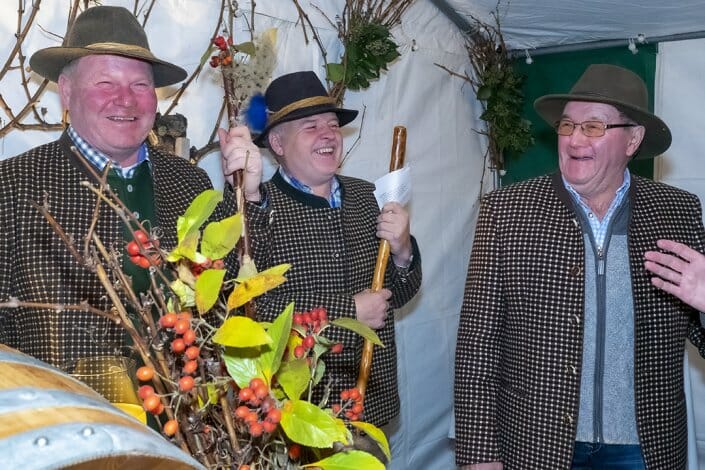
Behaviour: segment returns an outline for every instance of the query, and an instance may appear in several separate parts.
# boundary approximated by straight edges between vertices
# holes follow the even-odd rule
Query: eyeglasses
[[[588,137],[600,137],[604,135],[607,129],[615,128],[636,127],[639,125],[626,123],[622,124],[607,124],[601,121],[593,120],[585,121],[580,123],[576,123],[568,119],[561,119],[554,124],[554,127],[558,135],[565,136],[571,136],[575,130],[576,126],[580,127],[583,134]]]

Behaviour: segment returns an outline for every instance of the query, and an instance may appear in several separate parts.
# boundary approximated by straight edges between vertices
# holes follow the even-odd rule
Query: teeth
[[[319,154],[325,154],[334,152],[332,147],[327,147],[325,148],[317,149],[315,152]]]
[[[136,119],[133,117],[126,117],[116,116],[112,116],[108,118],[116,121],[133,121]]]

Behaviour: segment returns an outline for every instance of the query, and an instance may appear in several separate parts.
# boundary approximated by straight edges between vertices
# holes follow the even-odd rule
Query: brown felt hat
[[[69,31],[63,46],[45,48],[34,53],[30,59],[30,66],[35,72],[52,81],[56,82],[63,68],[72,61],[81,57],[94,54],[115,55],[142,60],[152,64],[155,87],[167,86],[186,79],[187,73],[184,69],[155,57],[150,50],[145,31],[131,12],[123,7],[105,6],[95,6],[86,10],[78,16]]]
[[[663,121],[648,110],[648,93],[644,81],[636,74],[629,70],[618,66],[607,64],[594,64],[589,66],[572,88],[568,94],[551,94],[538,98],[534,103],[534,107],[538,114],[552,126],[562,117],[564,108],[567,102],[571,101],[594,102],[605,103],[613,106],[640,125],[645,127],[645,135],[635,159],[651,158],[660,155],[668,149],[672,140],[671,132]]]

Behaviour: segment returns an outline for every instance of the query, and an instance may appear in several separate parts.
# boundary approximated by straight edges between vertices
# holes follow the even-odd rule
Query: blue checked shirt
[[[72,126],[68,126],[67,133],[81,153],[92,165],[102,172],[111,160],[104,154],[92,146],[79,135]],[[124,168],[114,164],[111,166],[121,178],[128,178],[132,177],[136,168],[144,161],[149,161],[149,154],[147,146],[143,143],[139,151],[137,162],[133,165]]]
[[[334,177],[331,184],[331,193],[327,200],[332,208],[340,208],[342,203],[341,191],[340,184],[337,177]],[[293,187],[301,191],[310,194],[314,194],[310,187],[304,184],[286,172],[283,167],[279,166],[279,172],[284,180]]]
[[[563,178],[563,182],[565,187],[582,209],[587,217],[591,229],[597,246],[600,250],[603,248],[607,230],[611,219],[615,211],[622,201],[630,185],[630,173],[625,168],[623,184],[618,189],[613,200],[604,217],[601,221],[583,201],[579,194]]]

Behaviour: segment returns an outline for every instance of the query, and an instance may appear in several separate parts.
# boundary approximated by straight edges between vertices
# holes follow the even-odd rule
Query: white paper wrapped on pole
[[[409,166],[386,174],[375,181],[375,189],[374,193],[380,209],[388,202],[396,202],[402,205],[406,205],[410,201],[411,195],[411,178]]]

